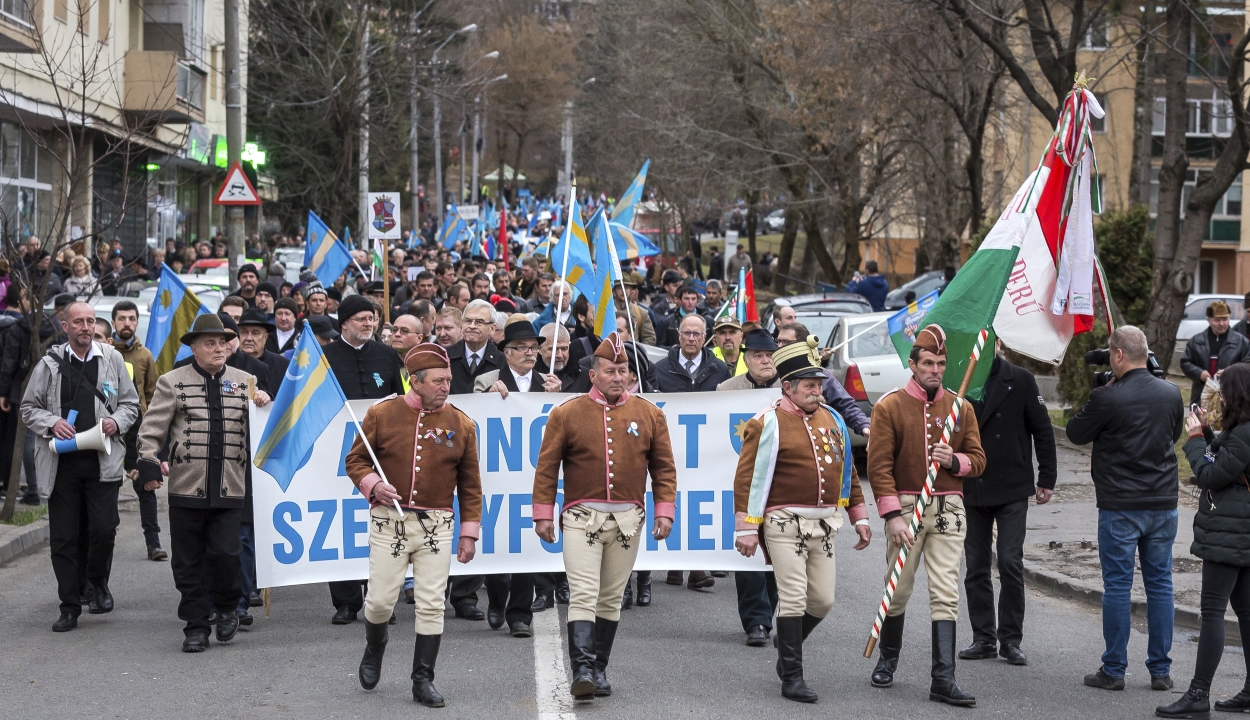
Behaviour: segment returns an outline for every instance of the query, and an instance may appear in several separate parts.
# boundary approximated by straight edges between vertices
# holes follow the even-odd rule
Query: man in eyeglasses
[[[447,349],[453,374],[451,395],[474,393],[474,383],[478,376],[493,371],[502,370],[508,365],[505,357],[489,338],[495,324],[494,309],[489,303],[482,300],[474,300],[463,309],[462,340]]]
[[[391,340],[391,347],[402,361],[406,356],[408,351],[422,342],[424,338],[423,325],[419,319],[409,314],[396,316],[393,322],[394,330]],[[410,389],[410,385],[407,370],[401,368],[401,378],[406,390]]]

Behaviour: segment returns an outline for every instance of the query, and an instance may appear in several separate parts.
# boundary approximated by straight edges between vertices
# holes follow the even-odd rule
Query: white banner
[[[400,218],[401,214],[401,201],[399,192],[369,192],[368,196],[369,216],[368,238],[372,240],[384,239],[391,240],[401,240]]]
[[[677,473],[678,500],[671,537],[657,543],[650,535],[654,517],[648,492],[646,535],[635,568],[642,570],[751,570],[765,568],[761,553],[746,559],[734,550],[733,482],[744,423],[780,394],[776,389],[732,392],[648,395],[667,415]],[[344,408],[321,436],[307,465],[297,473],[285,492],[269,474],[254,468],[253,484],[258,587],[267,587],[368,578],[368,501],[358,493],[345,472],[345,458],[358,433]],[[450,401],[477,421],[484,513],[476,558],[468,566],[452,561],[452,575],[563,571],[561,542],[546,544],[532,530],[531,502],[534,471],[548,412],[567,395],[513,393],[503,400],[496,394],[456,395]],[[252,447],[257,447],[271,407],[252,410]],[[361,419],[373,401],[352,401],[352,408]]]

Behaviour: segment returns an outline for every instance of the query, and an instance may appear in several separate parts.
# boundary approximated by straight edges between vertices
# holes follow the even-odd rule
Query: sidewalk
[[[1097,511],[1094,489],[1090,474],[1090,446],[1075,446],[1067,440],[1063,428],[1055,427],[1058,450],[1058,480],[1052,501],[1043,507],[1030,500],[1025,550],[1026,581],[1040,589],[1100,607],[1102,599],[1101,573],[1097,545]],[[1200,624],[1201,560],[1190,553],[1193,536],[1193,522],[1198,506],[1196,491],[1181,479],[1178,508],[1178,528],[1173,550],[1173,578],[1176,625],[1198,629]],[[1135,574],[1132,596],[1135,615],[1145,616],[1145,594],[1139,569]],[[1226,636],[1228,644],[1241,644],[1237,621],[1230,609],[1227,618]]]

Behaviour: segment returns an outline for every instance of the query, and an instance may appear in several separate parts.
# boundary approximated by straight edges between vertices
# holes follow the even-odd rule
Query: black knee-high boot
[[[567,626],[570,661],[573,676],[570,691],[576,700],[592,700],[595,694],[594,667],[596,656],[596,622],[580,620],[582,621],[570,621]]]
[[[619,622],[597,617],[595,623],[595,655],[593,680],[594,684],[594,695],[599,698],[612,695],[612,687],[606,676],[606,668],[608,664]]]
[[[441,635],[423,635],[417,634],[415,644],[412,677],[412,692],[414,700],[428,707],[445,707],[444,699],[433,684],[435,665],[441,642]]]
[[[388,641],[388,623],[377,623],[365,622],[366,648],[358,670],[358,679],[362,688],[368,690],[375,689],[380,679],[380,674],[384,652]]]
[[[782,697],[800,702],[811,703],[817,701],[817,694],[806,685],[803,675],[803,657],[802,653],[803,635],[803,617],[778,617],[776,621],[776,632],[778,639],[778,653],[777,670],[782,683]]]
[[[976,702],[975,697],[961,689],[955,679],[956,621],[932,621],[932,663],[930,700],[942,702],[952,705],[974,707]]]
[[[900,614],[896,616],[887,616],[880,629],[879,644],[879,657],[878,662],[871,676],[871,683],[874,687],[883,688],[891,687],[900,654],[905,614]]]

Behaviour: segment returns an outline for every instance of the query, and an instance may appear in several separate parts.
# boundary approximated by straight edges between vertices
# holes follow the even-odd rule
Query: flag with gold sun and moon
[[[282,384],[279,389],[254,458],[254,464],[274,477],[285,492],[297,471],[307,464],[317,440],[346,403],[346,398],[322,351],[316,337],[306,321]]]
[[[163,265],[156,296],[151,308],[151,316],[145,343],[154,358],[157,374],[163,374],[172,370],[177,361],[190,356],[190,347],[182,344],[181,336],[190,330],[197,316],[212,313],[186,286],[167,265]]]

